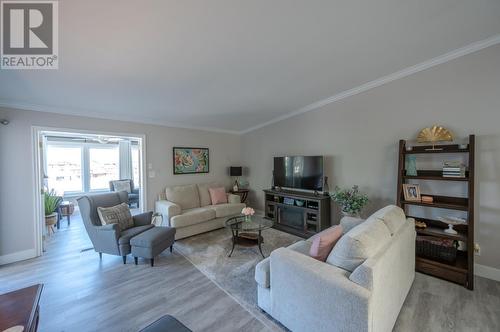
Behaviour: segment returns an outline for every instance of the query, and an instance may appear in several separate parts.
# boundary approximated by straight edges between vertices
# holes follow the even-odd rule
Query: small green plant
[[[350,189],[341,189],[338,187],[335,188],[335,192],[330,196],[336,203],[340,205],[342,212],[350,214],[355,215],[359,214],[369,201],[368,197],[364,194],[359,192],[358,186],[354,186]]]
[[[44,194],[44,201],[45,215],[47,216],[52,214],[57,211],[58,207],[62,201],[62,197],[56,195],[55,191],[53,189],[49,192],[50,191],[45,191]]]

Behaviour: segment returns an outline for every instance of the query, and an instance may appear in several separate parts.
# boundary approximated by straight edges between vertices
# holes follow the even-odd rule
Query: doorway
[[[128,192],[130,206],[132,214],[142,213],[146,205],[146,181],[144,168],[145,158],[145,136],[110,133],[79,131],[33,127],[35,182],[35,227],[37,256],[48,250],[86,250],[92,247],[79,213],[77,198],[82,196],[124,190]]]

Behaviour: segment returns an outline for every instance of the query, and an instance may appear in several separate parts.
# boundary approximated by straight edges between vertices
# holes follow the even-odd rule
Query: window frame
[[[83,191],[64,191],[64,197],[73,197],[90,193],[99,193],[110,192],[109,187],[104,189],[95,189],[91,190],[90,185],[90,154],[89,150],[92,148],[108,149],[119,148],[118,144],[104,144],[83,142],[63,141],[47,141],[46,146],[47,153],[50,146],[61,147],[79,147],[81,151],[81,160],[82,182],[82,187]],[[44,163],[45,161],[45,169],[48,170],[48,158],[46,153]],[[121,160],[120,153],[119,151],[118,166],[118,171],[120,174],[120,164]]]
[[[80,148],[81,162],[81,187],[83,191],[70,191],[64,192],[64,197],[69,196],[73,196],[80,195],[85,193],[85,172],[86,174],[85,165],[85,160],[84,155],[85,155],[83,143],[73,142],[47,141],[46,146],[47,151],[45,155],[44,161],[45,165],[45,170],[48,170],[48,150],[50,146],[65,148],[72,147],[72,148],[76,147]]]
[[[86,190],[86,193],[101,193],[110,191],[109,186],[104,189],[91,189],[90,184],[91,179],[90,172],[90,149],[94,148],[95,149],[111,149],[115,148],[118,149],[118,177],[120,180],[120,167],[121,159],[119,145],[115,144],[111,145],[111,144],[87,143],[82,143],[85,147],[85,160],[87,164],[85,169],[89,171],[85,173],[84,179],[85,177],[85,185],[84,190]]]

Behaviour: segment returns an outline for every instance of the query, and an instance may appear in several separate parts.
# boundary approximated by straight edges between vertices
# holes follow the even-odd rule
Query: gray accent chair
[[[139,193],[139,189],[134,187],[134,181],[131,179],[123,179],[121,180],[117,180],[109,181],[109,185],[110,191],[115,192],[114,183],[117,181],[129,181],[130,185],[131,191],[128,195],[128,202],[129,206],[133,205],[134,204],[138,209],[139,207],[139,199],[140,195]]]
[[[99,253],[102,259],[102,253],[114,255],[122,256],[124,265],[126,262],[126,256],[131,253],[131,247],[130,242],[131,238],[155,226],[151,224],[153,211],[133,216],[134,227],[121,231],[117,224],[102,225],[97,212],[97,207],[109,207],[118,205],[122,203],[128,203],[128,196],[126,191],[122,192],[115,192],[83,196],[77,199],[84,225],[95,251]]]

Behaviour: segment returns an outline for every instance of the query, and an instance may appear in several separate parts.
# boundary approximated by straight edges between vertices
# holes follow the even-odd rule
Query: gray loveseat
[[[148,212],[133,216],[134,227],[121,231],[117,224],[102,225],[97,212],[97,207],[109,207],[118,205],[122,203],[128,203],[128,196],[127,192],[112,192],[103,194],[89,195],[78,198],[78,203],[85,228],[96,252],[102,257],[102,253],[122,256],[124,264],[126,263],[126,256],[131,253],[131,247],[130,242],[131,238],[155,226],[151,224],[152,212]]]

